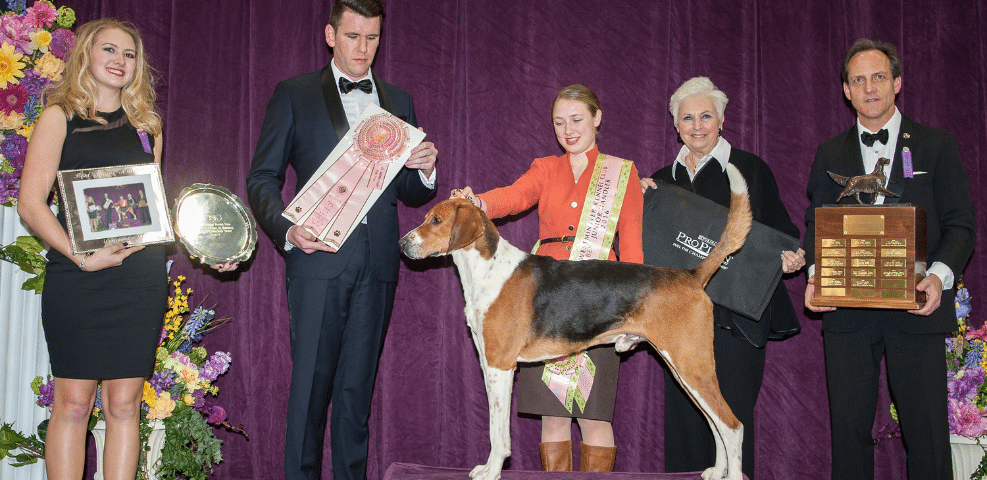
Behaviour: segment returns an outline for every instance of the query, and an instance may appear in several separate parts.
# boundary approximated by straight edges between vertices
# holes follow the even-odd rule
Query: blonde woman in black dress
[[[65,227],[64,212],[54,216],[45,202],[59,170],[160,162],[162,146],[162,121],[155,108],[153,81],[140,35],[131,24],[103,18],[79,27],[76,42],[68,53],[63,79],[46,92],[47,108],[41,113],[28,147],[17,210],[29,228],[50,245],[42,303],[42,319],[55,379],[54,401],[46,439],[46,467],[49,480],[76,479],[83,477],[88,419],[93,408],[98,382],[102,380],[101,401],[106,421],[106,438],[103,471],[105,480],[135,479],[139,453],[139,417],[144,377],[151,373],[168,296],[164,246],[113,245],[89,254],[74,254]]]

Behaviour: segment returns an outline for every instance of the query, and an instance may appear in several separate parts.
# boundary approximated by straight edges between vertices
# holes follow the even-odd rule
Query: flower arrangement
[[[75,14],[72,9],[64,6],[56,9],[49,0],[37,0],[31,7],[27,7],[27,0],[6,0],[9,10],[0,15],[0,206],[16,206],[26,154],[27,145],[44,104],[42,93],[50,83],[61,79],[64,68],[63,58],[76,38],[70,29],[75,22]],[[11,261],[33,276],[24,282],[22,289],[40,293],[43,285],[46,260],[42,254],[43,244],[37,237],[19,237],[16,242],[0,249],[0,260]]]
[[[987,386],[984,382],[987,359],[984,354],[985,344],[987,337],[987,323],[978,329],[973,329],[967,320],[971,311],[969,292],[960,284],[956,294],[955,301],[958,329],[955,335],[946,339],[946,348],[949,400],[949,421],[950,433],[976,439],[987,434]]]
[[[181,289],[185,278],[179,275],[172,283],[173,294],[169,297],[153,373],[144,383],[140,427],[141,440],[143,447],[138,471],[139,478],[148,473],[148,440],[155,421],[164,426],[165,438],[159,459],[151,466],[161,480],[184,479],[205,480],[212,471],[212,467],[222,461],[221,442],[214,434],[214,425],[247,436],[242,427],[230,425],[224,408],[208,400],[219,393],[214,381],[227,371],[232,359],[230,353],[217,351],[210,356],[204,347],[196,346],[206,334],[229,321],[228,317],[216,319],[214,310],[198,306],[194,310],[189,308],[188,297],[193,293],[191,288]],[[6,423],[0,430],[0,458],[11,455],[18,466],[36,462],[44,454],[44,440],[47,423],[46,419],[39,427],[38,434],[27,437],[14,431]],[[54,386],[53,380],[37,377],[32,385],[39,406],[51,408]],[[89,426],[91,430],[103,416],[98,393]],[[11,454],[19,448],[21,453]]]
[[[76,38],[70,29],[75,22],[74,10],[63,6],[56,9],[49,0],[37,0],[31,7],[27,7],[27,0],[7,0],[9,10],[0,15],[0,205],[13,206],[16,202],[28,143],[39,115],[44,107],[42,92],[51,82],[60,80],[64,69],[63,58]]]
[[[987,344],[987,323],[976,329],[969,323],[969,316],[972,310],[969,293],[959,282],[955,299],[955,305],[958,329],[955,335],[946,339],[946,349],[948,385],[948,418],[950,434],[959,435],[977,440],[977,443],[983,446],[982,440],[987,436],[987,384],[985,384],[985,370],[987,366],[985,351]],[[974,480],[981,480],[987,477],[987,456],[985,456],[970,477]]]

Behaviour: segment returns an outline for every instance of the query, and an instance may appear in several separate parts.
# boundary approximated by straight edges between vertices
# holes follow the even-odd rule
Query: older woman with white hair
[[[765,162],[754,154],[733,147],[721,136],[727,97],[707,77],[695,77],[682,84],[670,98],[670,112],[677,132],[684,145],[673,162],[642,181],[642,188],[652,187],[659,181],[678,186],[725,206],[730,206],[730,186],[725,170],[728,163],[737,167],[747,181],[754,220],[797,238],[801,232],[792,222],[780,198],[775,179]],[[786,288],[780,282],[761,319],[753,320],[714,304],[714,352],[717,376],[723,396],[739,420],[744,424],[743,471],[749,478],[754,478],[754,409],[761,385],[765,363],[765,346],[768,340],[780,340],[799,333],[800,326]],[[665,464],[667,472],[700,471],[715,463],[715,444],[706,420],[679,385],[666,371],[665,388]],[[793,273],[804,266],[804,251],[779,251],[783,273]],[[653,222],[663,221],[645,216],[643,226],[646,231]],[[644,249],[657,247],[645,244]]]

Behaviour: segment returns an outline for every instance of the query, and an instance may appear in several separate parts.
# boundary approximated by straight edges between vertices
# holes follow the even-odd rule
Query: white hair
[[[673,120],[677,120],[678,109],[682,101],[690,97],[697,96],[704,96],[708,98],[712,101],[720,119],[722,119],[728,102],[726,94],[715,86],[708,77],[695,77],[686,81],[672,94],[669,105],[671,115]]]

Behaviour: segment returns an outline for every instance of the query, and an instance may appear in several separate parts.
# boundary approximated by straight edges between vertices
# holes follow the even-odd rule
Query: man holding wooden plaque
[[[971,203],[968,178],[952,133],[911,122],[896,109],[894,101],[902,85],[900,60],[893,45],[860,38],[849,50],[842,65],[843,91],[857,113],[856,125],[819,145],[807,186],[811,204],[806,213],[807,228],[804,243],[808,259],[821,259],[825,265],[810,265],[804,306],[813,312],[823,312],[824,343],[832,427],[832,479],[873,478],[874,461],[871,434],[877,404],[880,361],[886,358],[889,384],[897,405],[905,445],[909,478],[952,479],[948,432],[944,334],[957,330],[951,288],[972,254],[975,241],[974,210]],[[880,214],[853,223],[853,207],[824,207],[828,204],[857,205],[855,197],[839,197],[843,189],[826,172],[849,178],[874,172],[880,158],[892,159],[883,169],[888,182],[883,186],[898,197],[862,194],[862,201],[879,205],[908,204],[925,216],[925,235],[917,228],[909,239],[901,221]],[[879,263],[885,262],[909,264],[915,270],[902,270],[914,286],[919,308],[899,306],[892,296],[873,295],[882,285],[896,292],[902,279],[885,277]],[[868,298],[858,303],[828,303],[821,300],[840,293],[841,287],[849,298],[852,292]],[[876,272],[871,278],[835,275],[842,269],[853,269],[857,263]],[[851,213],[838,216],[844,221],[837,229],[822,219],[838,208]],[[926,254],[924,265],[919,254],[908,258],[908,248],[921,250],[923,242]],[[846,259],[838,258],[839,249],[846,249]],[[889,266],[887,275],[901,273]],[[862,230],[870,235],[851,235]],[[884,232],[898,232],[887,238]]]

